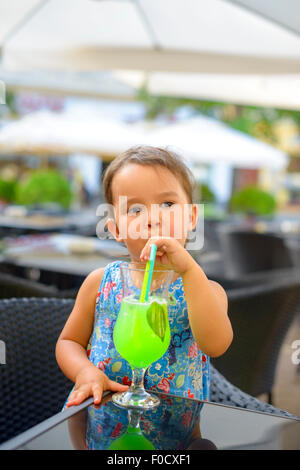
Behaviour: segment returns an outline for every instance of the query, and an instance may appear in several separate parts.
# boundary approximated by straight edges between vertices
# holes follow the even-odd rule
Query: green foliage
[[[146,110],[146,115],[147,119],[154,119],[158,116],[173,116],[175,111],[182,106],[189,106],[195,111],[207,116],[216,118],[227,124],[233,128],[275,145],[277,142],[277,138],[273,128],[273,124],[283,118],[289,118],[294,121],[300,127],[300,112],[292,110],[285,110],[274,108],[267,108],[255,106],[244,106],[226,103],[200,100],[194,99],[150,94],[145,83],[138,93],[136,98],[144,103]]]
[[[72,192],[68,181],[62,174],[55,170],[50,169],[48,170],[38,170],[32,173],[26,181],[20,184],[17,193],[16,202],[20,204],[27,205],[54,203],[58,203],[64,208],[69,208],[72,198]]]
[[[215,220],[223,221],[226,217],[226,215],[225,211],[215,204],[213,203],[205,203],[204,206],[204,218],[207,220],[211,220],[209,219]]]
[[[152,120],[161,115],[166,115],[171,117],[175,111],[179,108],[183,106],[190,106],[196,111],[202,112],[204,114],[213,116],[215,114],[215,110],[217,106],[222,106],[222,103],[214,102],[210,102],[194,99],[177,97],[173,97],[160,95],[151,95],[148,91],[146,83],[140,89],[137,94],[136,99],[139,101],[143,102],[146,108],[146,119]]]
[[[18,116],[17,103],[16,98],[16,94],[12,91],[8,89],[6,89],[5,96],[5,105],[0,106],[0,116],[4,114],[8,111],[11,117],[16,117]]]
[[[229,205],[231,211],[234,212],[255,215],[271,215],[275,212],[276,208],[276,202],[274,197],[269,193],[257,187],[250,186],[243,189],[235,192],[232,196]]]
[[[8,202],[14,202],[16,194],[18,182],[14,180],[12,181],[8,180],[0,179],[0,199],[5,201]]]
[[[215,202],[215,196],[213,192],[211,190],[208,185],[204,184],[201,184],[200,187],[200,192],[201,196],[200,201],[202,203],[211,203]]]

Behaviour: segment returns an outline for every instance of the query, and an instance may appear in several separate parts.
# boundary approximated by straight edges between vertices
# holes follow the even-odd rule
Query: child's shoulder
[[[94,288],[98,290],[104,277],[107,278],[107,277],[111,277],[112,273],[119,269],[119,264],[120,262],[121,261],[117,260],[110,263],[103,267],[98,268],[94,270],[90,273],[89,274],[85,280],[85,283],[89,285],[92,288]]]

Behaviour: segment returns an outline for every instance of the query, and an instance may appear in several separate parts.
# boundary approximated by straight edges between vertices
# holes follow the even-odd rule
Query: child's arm
[[[190,323],[193,334],[198,346],[203,352],[212,357],[217,357],[225,353],[232,341],[233,337],[233,333],[230,321],[227,312],[228,303],[226,294],[223,288],[216,282],[208,280],[202,268],[193,260],[195,265],[182,274],[184,289],[187,305]]]
[[[152,237],[147,242],[140,255],[141,260],[146,260],[145,255],[149,257],[152,242],[157,245],[156,262],[168,266],[182,276],[188,312],[189,320],[192,332],[199,349],[211,357],[216,357],[222,355],[228,348],[232,342],[233,334],[231,324],[227,312],[227,297],[225,291],[218,283],[208,280],[203,270],[196,262],[183,246],[175,238],[169,237]]]
[[[97,293],[102,279],[104,268],[101,268],[88,275],[79,290],[74,307],[59,337],[56,347],[56,359],[61,369],[68,378],[75,383],[75,389],[70,396],[68,401],[67,406],[75,405],[79,404],[90,396],[94,396],[94,403],[99,404],[101,400],[103,391],[107,390],[116,391],[123,391],[129,388],[119,384],[111,380],[90,361],[87,356],[86,349],[93,328],[96,299]]]

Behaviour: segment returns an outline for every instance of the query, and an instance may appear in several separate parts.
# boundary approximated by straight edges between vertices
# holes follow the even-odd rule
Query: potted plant
[[[259,216],[271,216],[275,213],[276,209],[276,202],[274,196],[268,192],[258,187],[254,186],[249,186],[233,193],[229,203],[229,208],[230,212],[243,214],[246,215],[248,222],[253,222]]]
[[[72,191],[68,181],[58,170],[51,169],[41,170],[37,170],[31,173],[24,181],[20,183],[17,189],[16,200],[17,203],[29,206],[40,205],[46,205],[50,203],[54,203],[59,204],[62,208],[67,209],[69,208],[72,201]]]
[[[0,201],[4,202],[5,203],[10,203],[14,202],[16,195],[17,188],[18,182],[15,180],[6,180],[1,178],[0,181]]]

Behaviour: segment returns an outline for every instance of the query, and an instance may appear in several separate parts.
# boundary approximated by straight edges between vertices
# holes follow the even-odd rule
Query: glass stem
[[[132,368],[132,383],[130,387],[130,391],[134,391],[140,389],[143,391],[144,391],[144,377],[146,370],[146,368]]]
[[[130,410],[129,408],[128,413],[129,422],[127,431],[134,432],[139,432],[140,430],[140,419],[142,415],[142,412],[137,410],[131,409]]]

